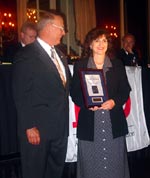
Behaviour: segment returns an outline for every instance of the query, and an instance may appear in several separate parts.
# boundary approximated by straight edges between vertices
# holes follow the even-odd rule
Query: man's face
[[[62,38],[65,34],[64,25],[63,19],[59,16],[55,16],[55,18],[52,23],[49,23],[47,29],[48,27],[48,31],[47,38],[49,38],[49,44],[52,45],[56,45],[60,44]]]
[[[26,32],[21,32],[21,41],[26,45],[31,43],[35,41],[37,34],[37,32],[35,30],[28,28],[27,27]]]
[[[126,37],[123,42],[123,48],[127,51],[129,51],[129,49],[133,49],[135,42],[133,38],[129,36],[130,37]]]

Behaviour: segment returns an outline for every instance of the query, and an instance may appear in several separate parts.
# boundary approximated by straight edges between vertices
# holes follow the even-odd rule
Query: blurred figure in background
[[[13,62],[14,57],[18,50],[27,45],[35,41],[37,34],[37,30],[36,23],[29,21],[27,21],[23,23],[20,31],[20,38],[19,42],[15,43],[17,44],[12,44],[8,46],[4,52],[4,61],[9,62]]]
[[[127,66],[134,66],[141,65],[141,61],[138,53],[135,49],[135,39],[134,35],[133,35],[129,33],[128,33],[124,35],[122,39],[123,45],[123,46],[119,51],[117,54],[117,58],[121,59],[124,65]]]

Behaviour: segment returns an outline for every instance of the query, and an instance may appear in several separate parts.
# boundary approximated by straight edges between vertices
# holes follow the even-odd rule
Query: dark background
[[[148,0],[125,0],[125,32],[128,32],[134,34],[136,38],[136,48],[140,51],[141,55],[146,61],[148,57],[147,53],[148,49],[147,48],[147,36],[148,32],[147,23],[147,13],[147,4]],[[121,40],[120,31],[120,12],[119,8],[120,4],[120,0],[95,0],[96,16],[97,27],[98,26],[104,28],[106,24],[107,25],[114,25],[117,27],[118,41],[119,46],[120,44],[120,38]],[[2,1],[2,0],[0,2],[0,12],[2,12],[2,13],[6,10],[14,14],[14,18],[17,24],[17,12],[16,14],[17,9],[16,4],[16,0],[6,0]],[[17,30],[17,26],[15,28],[16,32]]]
[[[135,35],[136,41],[136,47],[137,49],[140,53],[143,60],[147,61],[148,57],[147,50],[148,52],[147,45],[147,35],[148,33],[147,22],[148,24],[147,19],[148,15],[147,10],[148,12],[147,5],[148,0],[125,0],[125,17],[125,33],[133,33],[131,34]],[[118,43],[120,43],[120,39],[122,38],[120,35],[120,0],[105,0],[103,1],[99,0],[95,0],[97,26],[101,27],[105,27],[106,24],[110,24],[115,25],[117,26],[118,38]]]

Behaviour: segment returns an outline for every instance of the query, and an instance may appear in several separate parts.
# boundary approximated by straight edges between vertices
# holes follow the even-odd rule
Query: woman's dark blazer
[[[128,98],[131,89],[129,84],[128,81],[125,69],[121,61],[117,60],[118,59],[115,59],[111,60],[112,65],[106,73],[106,81],[107,85],[108,97],[109,99],[113,99],[115,103],[115,107],[111,110],[110,111],[110,115],[112,126],[112,130],[113,136],[114,138],[122,136],[128,133],[128,131],[127,124],[124,112],[122,107]],[[75,104],[79,106],[80,106],[80,110],[78,118],[77,137],[82,140],[88,140],[92,141],[94,136],[94,112],[90,110],[89,110],[84,106],[84,102],[82,93],[81,88],[79,76],[79,69],[82,68],[87,68],[88,59],[80,59],[82,60],[76,62],[74,65],[74,73],[72,82],[71,93],[72,99]]]
[[[59,138],[63,136],[68,137],[69,109],[68,99],[69,89],[69,70],[66,58],[59,50],[58,53],[65,67],[66,75],[67,80],[66,87],[63,86],[60,76],[54,64],[46,52],[37,41],[25,47],[17,53],[13,66],[13,90],[14,98],[17,110],[18,118],[18,125],[19,135],[23,136],[26,130],[33,127],[37,127],[40,131],[41,136],[44,138],[48,137],[51,139]]]

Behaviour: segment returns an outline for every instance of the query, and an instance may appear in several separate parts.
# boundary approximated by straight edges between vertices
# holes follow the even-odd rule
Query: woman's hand
[[[103,109],[104,110],[111,110],[115,105],[115,103],[113,99],[110,99],[106,101],[100,106],[96,106],[89,108],[89,110],[94,111]]]
[[[110,99],[108,100],[101,105],[101,109],[106,110],[111,110],[115,105],[115,103],[113,99]]]
[[[89,109],[89,110],[94,111],[98,110],[102,107],[95,106],[90,108]]]

